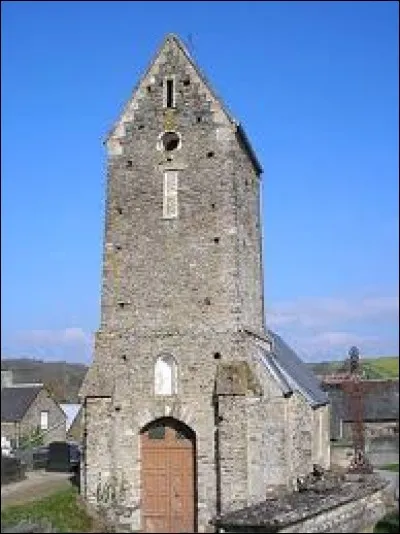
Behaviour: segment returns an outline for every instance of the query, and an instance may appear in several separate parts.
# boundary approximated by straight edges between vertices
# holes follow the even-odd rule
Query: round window
[[[172,151],[176,149],[178,147],[180,139],[177,133],[173,132],[167,132],[163,134],[162,139],[162,144],[165,151]]]

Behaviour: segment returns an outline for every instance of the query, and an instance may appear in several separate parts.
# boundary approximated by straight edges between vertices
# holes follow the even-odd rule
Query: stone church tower
[[[100,329],[96,335],[94,360],[80,392],[84,403],[85,449],[81,491],[89,503],[105,509],[120,531],[167,532],[213,531],[208,522],[214,515],[264,499],[269,488],[291,484],[295,477],[310,470],[313,462],[329,464],[327,398],[290,348],[264,325],[261,241],[260,190],[261,167],[240,124],[226,110],[176,35],[167,36],[107,139],[108,175]]]

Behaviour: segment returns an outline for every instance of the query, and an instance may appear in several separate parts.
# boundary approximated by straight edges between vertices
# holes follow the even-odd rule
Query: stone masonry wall
[[[259,328],[262,323],[260,256],[260,222],[258,217],[259,182],[255,169],[239,145],[233,127],[221,112],[212,112],[213,101],[179,49],[172,43],[171,48],[161,55],[152,72],[139,88],[133,121],[124,124],[124,136],[121,140],[122,153],[109,158],[102,309],[102,329],[127,328],[147,332],[161,331],[226,330],[234,327],[240,319],[248,325]],[[169,169],[178,170],[178,218],[162,219],[163,172]],[[156,149],[159,136],[166,129],[177,131],[181,137],[181,147],[170,154]],[[167,74],[174,74],[176,86],[176,109],[163,110],[163,80]],[[239,254],[245,240],[246,254]],[[190,85],[183,84],[189,75]]]
[[[288,449],[288,458],[290,458],[291,479],[294,480],[299,476],[303,476],[312,471],[313,428],[313,414],[304,398],[299,394],[296,391],[289,400],[288,407],[288,438],[286,441]]]
[[[309,519],[297,523],[281,530],[278,532],[293,533],[356,533],[367,532],[385,515],[387,508],[387,497],[384,489],[373,494],[336,507],[321,513]]]
[[[261,383],[264,399],[255,390],[240,396],[220,397],[220,465],[222,481],[222,508],[241,506],[262,497],[267,483],[287,483],[290,451],[285,449],[286,426],[291,420],[287,411],[288,402],[281,394],[253,355],[255,347],[238,332],[245,327],[261,332],[264,323],[262,287],[260,193],[258,171],[237,133],[237,127],[205,84],[176,41],[170,38],[138,86],[108,140],[107,196],[100,328],[96,335],[94,361],[87,374],[80,394],[87,399],[85,418],[87,449],[82,484],[89,502],[107,505],[113,514],[123,508],[117,522],[135,532],[141,529],[140,430],[158,417],[171,416],[188,425],[196,434],[198,531],[206,532],[217,505],[217,478],[215,456],[214,391],[217,366],[222,362],[245,361]],[[178,393],[168,396],[154,395],[154,365],[160,354],[172,354],[177,364]],[[178,171],[178,218],[163,219],[163,173],[169,170]],[[176,131],[181,139],[177,149],[171,152],[160,151],[160,135],[165,131]],[[173,76],[176,92],[175,108],[163,109],[165,76]],[[292,433],[310,426],[303,405],[293,402],[293,409],[301,413]],[[301,441],[295,442],[297,463],[304,468],[304,459],[300,452]]]
[[[330,467],[330,406],[326,405],[317,408],[313,410],[313,429],[312,438],[313,442],[312,449],[312,463],[318,464],[326,469]]]
[[[41,414],[42,411],[48,411],[48,431],[44,431],[44,444],[48,444],[54,441],[65,441],[66,437],[66,416],[60,407],[45,389],[41,389],[34,401],[28,409],[19,426],[20,436],[27,435],[39,426],[40,428]]]

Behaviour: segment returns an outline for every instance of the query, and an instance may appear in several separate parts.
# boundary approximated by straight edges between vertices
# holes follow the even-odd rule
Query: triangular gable
[[[261,166],[250,144],[242,126],[234,119],[221,100],[217,95],[204,75],[196,64],[183,43],[175,34],[168,34],[159,48],[144,74],[135,86],[117,121],[116,121],[106,137],[105,142],[109,150],[110,154],[122,154],[122,148],[119,142],[125,135],[125,124],[134,121],[135,111],[138,107],[140,100],[145,94],[144,88],[151,83],[152,79],[158,71],[160,65],[165,55],[171,48],[176,52],[178,52],[187,63],[191,76],[195,82],[200,83],[207,98],[211,103],[211,109],[219,122],[231,127],[233,131],[237,133],[254,166],[258,174],[261,174],[262,170]]]

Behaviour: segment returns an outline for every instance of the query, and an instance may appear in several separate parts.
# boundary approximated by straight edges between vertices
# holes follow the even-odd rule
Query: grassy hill
[[[374,358],[366,358],[361,360],[361,365],[365,377],[371,379],[376,379],[383,378],[381,379],[399,378],[399,357],[376,357]],[[308,363],[308,365],[312,368],[315,374],[321,375],[337,373],[344,368],[344,361],[331,361],[329,362]]]

